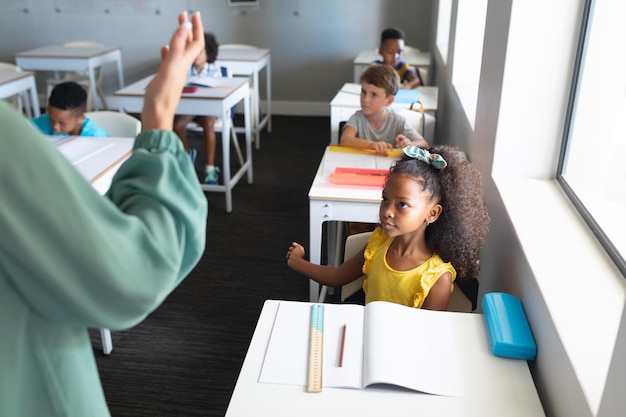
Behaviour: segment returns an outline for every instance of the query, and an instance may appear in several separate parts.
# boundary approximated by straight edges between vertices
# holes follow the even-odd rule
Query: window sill
[[[548,180],[509,178],[493,178],[496,184],[513,225],[524,255],[527,259],[548,312],[591,410],[598,410],[601,400],[623,312],[626,289],[626,281],[565,195],[556,180]],[[541,340],[537,340],[538,345],[541,352]],[[540,321],[536,320],[535,326],[541,326]]]

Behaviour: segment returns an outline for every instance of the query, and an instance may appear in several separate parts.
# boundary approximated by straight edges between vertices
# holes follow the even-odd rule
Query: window
[[[626,264],[623,259],[626,254],[626,33],[622,20],[626,9],[623,3],[610,0],[587,0],[582,24],[563,141],[557,175],[557,179],[623,274],[626,276]]]
[[[452,0],[439,0],[436,44],[444,64],[447,62],[449,40]]]
[[[470,124],[474,128],[482,60],[483,44],[488,0],[458,0],[455,36],[454,55],[452,78],[452,82]]]

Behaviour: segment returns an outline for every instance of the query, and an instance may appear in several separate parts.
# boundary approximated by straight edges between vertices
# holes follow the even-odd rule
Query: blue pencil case
[[[494,355],[504,357],[527,360],[531,360],[535,358],[537,352],[537,348],[526,316],[520,300],[516,297],[509,294],[497,292],[492,292],[484,295],[481,303],[488,331],[490,342]]]

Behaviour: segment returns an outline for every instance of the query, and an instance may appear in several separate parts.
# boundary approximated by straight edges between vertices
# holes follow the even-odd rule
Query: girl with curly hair
[[[388,301],[412,307],[446,311],[456,277],[475,280],[479,270],[478,258],[488,230],[489,218],[485,204],[480,174],[459,149],[448,146],[439,146],[426,150],[413,145],[403,149],[404,157],[394,162],[383,190],[379,214],[380,223],[373,232],[367,244],[360,252],[337,267],[312,264],[304,259],[305,249],[296,242],[292,243],[286,255],[288,265],[294,270],[321,284],[331,287],[339,287],[366,275],[363,287],[366,303],[374,301]]]

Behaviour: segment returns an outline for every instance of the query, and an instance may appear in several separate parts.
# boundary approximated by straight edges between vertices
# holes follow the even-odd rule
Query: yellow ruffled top
[[[451,263],[446,263],[436,254],[414,269],[407,271],[398,271],[391,268],[386,261],[386,254],[394,238],[385,235],[380,227],[376,227],[371,236],[364,254],[365,260],[363,267],[363,272],[366,276],[363,286],[366,296],[365,303],[376,301],[386,301],[417,308],[421,308],[431,288],[444,273],[448,272],[452,273],[452,280],[456,279],[456,271]],[[450,292],[455,288],[452,283]]]

